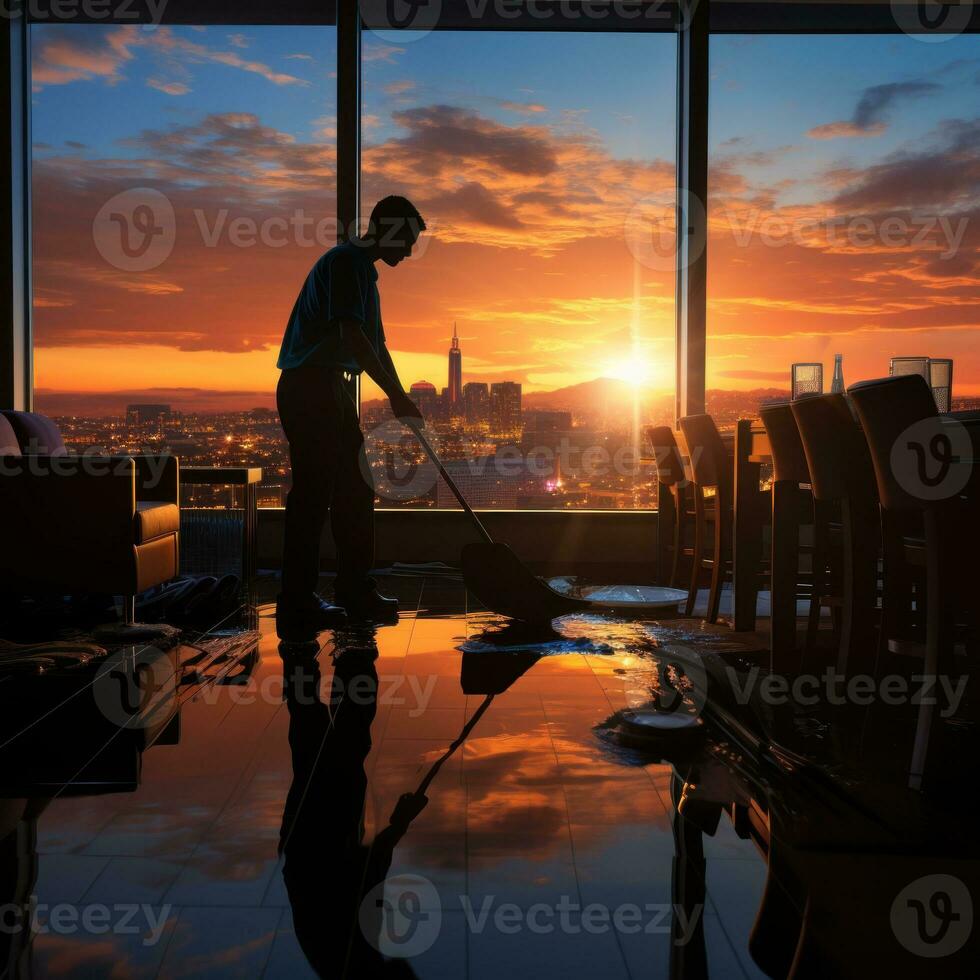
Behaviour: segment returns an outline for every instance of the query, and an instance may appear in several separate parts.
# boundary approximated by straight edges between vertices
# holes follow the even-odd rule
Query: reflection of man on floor
[[[355,403],[343,375],[365,372],[387,396],[396,419],[421,419],[421,413],[406,395],[385,342],[375,264],[380,260],[393,267],[410,255],[425,222],[407,199],[393,196],[380,200],[373,210],[367,235],[336,246],[318,259],[305,282],[291,314],[278,361],[281,374],[277,392],[277,406],[289,446],[293,484],[287,498],[281,594],[277,606],[277,630],[281,639],[303,641],[349,617],[353,620],[389,620],[397,616],[397,601],[379,595],[369,574],[374,560],[374,493],[359,465],[363,442]],[[342,609],[328,605],[316,593],[321,535],[328,513],[338,555],[335,600]]]
[[[284,655],[284,690],[288,713],[293,777],[284,808],[279,847],[296,937],[307,959],[319,976],[341,978],[416,977],[406,960],[382,958],[382,906],[379,897],[393,858],[393,850],[426,800],[416,801],[410,793],[400,801],[389,825],[377,834],[371,845],[365,844],[363,822],[367,783],[364,765],[371,748],[371,726],[376,714],[378,678],[375,663],[377,649],[372,642],[344,650],[338,658],[326,702],[322,701],[318,661]]]

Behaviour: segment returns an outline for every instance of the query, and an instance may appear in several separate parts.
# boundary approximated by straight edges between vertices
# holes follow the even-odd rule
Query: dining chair
[[[815,498],[810,487],[810,473],[798,426],[790,403],[761,406],[760,415],[768,436],[773,468],[772,480],[771,599],[770,635],[773,671],[787,673],[800,667],[797,651],[797,604],[800,597],[809,600],[805,652],[809,656],[816,642],[821,610],[826,605],[834,611],[835,629],[839,628],[840,588],[830,567],[833,505]],[[801,559],[808,555],[810,567],[807,572],[801,571]],[[801,540],[808,530],[810,534],[809,545]],[[808,585],[808,593],[803,592],[804,584]]]
[[[791,371],[791,396],[793,401],[805,397],[823,394],[823,365],[819,362],[800,362],[792,364]]]
[[[814,499],[823,506],[839,508],[841,525],[841,607],[837,670],[848,675],[874,673],[877,657],[876,641],[878,561],[881,541],[876,483],[867,444],[844,394],[830,394],[794,402],[791,407],[804,449]]]
[[[916,374],[859,382],[849,389],[870,448],[881,506],[883,546],[883,600],[882,633],[886,653],[922,657],[926,679],[954,675],[954,651],[958,628],[968,616],[974,597],[969,594],[975,559],[970,542],[977,537],[977,520],[959,493],[939,494],[926,480],[922,462],[945,443],[943,454],[951,466],[972,466],[972,461],[955,456],[948,428],[939,415],[930,387],[922,377]],[[940,726],[935,703],[920,705],[910,769],[910,785],[920,788],[929,744]],[[904,586],[912,569],[924,567],[924,594],[915,598],[920,621],[924,604],[924,630],[911,637],[902,627],[907,624],[908,591]]]
[[[670,551],[671,559],[671,570],[665,583],[674,588],[686,587],[689,579],[689,571],[684,568],[684,559],[693,555],[693,550],[687,543],[692,535],[694,523],[690,485],[686,475],[683,460],[672,428],[668,426],[652,426],[647,429],[647,436],[652,446],[657,467],[657,480],[667,491],[673,504],[673,516]]]
[[[939,414],[945,414],[951,412],[952,394],[953,360],[948,358],[929,358],[929,383]]]
[[[732,579],[733,504],[733,461],[711,416],[703,414],[681,418],[679,422],[691,472],[694,504],[694,540],[686,615],[692,616],[703,572],[710,569],[711,573],[706,621],[717,623],[723,583]],[[705,554],[706,546],[710,542],[710,554]]]

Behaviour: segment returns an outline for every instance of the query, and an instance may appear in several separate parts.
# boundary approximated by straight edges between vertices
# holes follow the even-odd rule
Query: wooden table
[[[244,582],[250,582],[257,570],[257,490],[262,478],[262,469],[258,467],[233,467],[195,466],[180,467],[180,482],[191,485],[234,486],[243,488],[244,496],[243,524],[242,577]]]

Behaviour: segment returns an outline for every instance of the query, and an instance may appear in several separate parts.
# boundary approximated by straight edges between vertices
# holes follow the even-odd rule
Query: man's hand
[[[424,422],[423,416],[420,410],[404,392],[398,392],[389,396],[389,400],[393,414],[398,420],[415,420],[419,422]]]

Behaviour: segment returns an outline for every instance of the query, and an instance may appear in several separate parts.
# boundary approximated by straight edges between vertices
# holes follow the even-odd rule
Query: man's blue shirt
[[[345,319],[359,322],[376,352],[380,352],[385,339],[380,310],[380,300],[377,284],[378,274],[364,247],[351,243],[343,243],[326,252],[313,266],[295,303],[283,340],[277,364],[279,369],[295,368],[304,365],[319,365],[352,372],[361,371],[341,335],[340,322]]]

